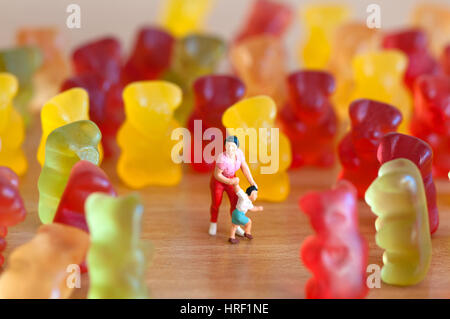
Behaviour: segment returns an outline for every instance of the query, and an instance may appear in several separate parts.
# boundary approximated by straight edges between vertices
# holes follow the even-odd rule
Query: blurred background
[[[0,48],[13,46],[16,29],[23,26],[54,25],[60,27],[65,33],[68,39],[67,52],[84,41],[109,34],[114,35],[120,38],[125,49],[129,48],[133,43],[135,34],[139,27],[146,25],[158,24],[163,0],[40,0],[0,0]],[[365,21],[368,15],[366,11],[368,4],[379,4],[381,9],[381,25],[384,30],[399,27],[408,22],[412,9],[419,3],[423,3],[423,0],[356,0],[322,1],[300,0],[279,0],[293,6],[296,10],[296,17],[285,38],[288,51],[289,67],[299,66],[296,49],[303,36],[299,12],[306,4],[331,3],[348,4],[352,9],[354,19]],[[246,15],[253,0],[215,0],[212,10],[206,21],[206,30],[212,33],[220,35],[228,40],[234,35],[245,21]],[[81,6],[81,29],[67,29],[66,20],[69,14],[66,10],[67,6],[73,2]],[[450,0],[424,1],[450,5]]]

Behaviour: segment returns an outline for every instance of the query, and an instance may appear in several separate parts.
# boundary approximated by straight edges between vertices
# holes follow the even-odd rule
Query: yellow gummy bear
[[[236,103],[225,111],[222,118],[222,123],[227,129],[228,135],[236,135],[240,142],[240,147],[245,155],[248,164],[254,178],[259,188],[258,193],[260,199],[277,202],[285,200],[289,194],[290,186],[289,178],[287,172],[292,160],[290,143],[287,137],[276,128],[274,123],[276,116],[276,106],[273,100],[267,96],[262,95],[244,99]],[[246,181],[240,170],[237,175],[241,181]]]
[[[407,65],[407,58],[405,54],[397,50],[385,50],[357,55],[353,60],[352,64],[355,83],[354,90],[348,104],[353,100],[361,98],[370,99],[390,104],[400,110],[403,116],[403,119],[399,128],[399,132],[403,133],[407,133],[412,110],[412,102],[411,97],[403,81],[404,75]]]
[[[81,88],[72,88],[57,95],[48,101],[43,107],[41,111],[41,117],[42,135],[40,144],[38,149],[37,158],[42,167],[45,160],[45,147],[47,138],[53,130],[69,123],[81,120],[89,120],[89,97],[87,91]],[[100,163],[102,158],[102,149],[100,143],[99,147],[100,157]]]
[[[11,168],[17,175],[23,175],[26,171],[28,166],[26,158],[21,148],[25,135],[25,130],[23,120],[21,116],[13,106],[13,100],[17,93],[18,87],[18,80],[14,75],[7,73],[0,73],[0,166],[6,166]]]
[[[378,217],[375,224],[377,232],[376,237],[376,244],[385,250],[383,257],[384,265],[381,272],[381,278],[385,283],[404,286],[417,284],[424,279],[430,266],[432,251],[427,204],[423,181],[420,172],[415,164],[409,160],[400,158],[385,163],[380,167],[377,178],[368,189],[365,195],[365,200],[372,210]]]
[[[148,298],[145,280],[146,256],[143,243],[140,241],[141,221],[143,213],[143,207],[137,194],[133,194],[117,198],[101,193],[94,193],[89,196],[86,202],[86,217],[90,232],[91,243],[87,258],[87,263],[89,270],[90,283],[88,298],[93,299],[121,298],[129,299]]]
[[[348,19],[350,15],[350,11],[347,6],[337,5],[312,5],[307,7],[304,12],[301,12],[301,17],[305,22],[307,31],[306,42],[300,52],[301,60],[305,68],[320,69],[325,69],[330,58],[331,54],[331,48],[333,36],[336,28]]]
[[[173,119],[174,110],[180,105],[182,98],[182,93],[180,88],[174,84],[164,81],[143,81],[129,84],[123,91],[126,119],[118,133],[117,139],[121,152],[117,166],[118,175],[125,184],[132,188],[141,188],[148,185],[162,185],[167,186],[174,185],[180,182],[182,175],[181,165],[175,163],[171,156],[172,148],[176,145],[176,141],[171,139],[172,130],[179,128],[179,124]]]
[[[341,121],[348,125],[349,119],[349,115],[348,111],[350,98],[354,88],[353,72],[350,66],[355,55],[375,51],[381,46],[381,32],[377,29],[369,29],[366,24],[361,22],[350,22],[342,25],[335,30],[332,48],[333,55],[329,59],[328,70],[334,75],[336,82],[336,89],[335,93],[332,97],[336,111]]]
[[[174,36],[179,37],[185,36],[185,35],[203,30],[204,20],[212,8],[213,0],[166,0],[162,9],[162,25],[171,32]]]

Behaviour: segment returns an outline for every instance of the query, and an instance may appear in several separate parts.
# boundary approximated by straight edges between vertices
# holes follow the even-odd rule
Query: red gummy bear
[[[427,142],[431,147],[433,151],[433,175],[436,177],[446,177],[450,169],[450,78],[442,75],[438,76],[424,75],[417,80],[414,89],[414,110],[410,130],[413,135]]]
[[[82,160],[75,164],[72,169],[70,174],[69,179],[57,209],[53,222],[69,225],[83,230],[89,232],[85,216],[85,202],[90,195],[95,192],[101,192],[115,197],[117,194],[107,176],[103,171],[103,170],[91,162]],[[81,266],[81,272],[86,272],[87,270],[85,262]]]
[[[421,173],[425,188],[426,193],[430,228],[430,232],[433,233],[437,230],[439,223],[439,218],[436,200],[436,190],[432,175],[432,171],[433,153],[431,147],[425,142],[415,137],[393,132],[385,135],[381,140],[377,153],[378,161],[382,164],[391,160],[399,158],[405,158],[410,160],[417,165]]]
[[[105,38],[97,41],[91,42],[77,49],[73,55],[73,63],[76,75],[66,80],[63,84],[61,90],[63,91],[75,87],[79,87],[83,88],[88,92],[90,105],[89,110],[90,119],[97,124],[102,133],[102,142],[105,159],[110,157],[117,151],[116,138],[117,131],[125,119],[123,102],[121,96],[123,88],[121,81],[121,46],[119,41],[114,38]]]
[[[368,99],[359,99],[352,102],[349,110],[351,122],[351,129],[343,138],[339,144],[338,149],[339,158],[342,165],[342,170],[338,178],[348,180],[356,186],[359,198],[363,198],[368,187],[377,176],[380,165],[377,159],[377,150],[382,137],[387,133],[396,131],[402,119],[401,113],[394,107],[388,104]]]
[[[222,124],[222,115],[226,109],[244,97],[245,91],[245,86],[237,77],[228,75],[209,75],[198,78],[194,83],[193,87],[195,106],[194,110],[188,121],[187,125],[194,139],[191,145],[191,166],[195,171],[202,172],[208,172],[214,169],[215,162],[207,163],[203,157],[197,155],[197,161],[195,161],[195,154],[203,153],[205,146],[212,142],[206,139],[214,140],[214,135],[203,138],[204,132],[209,128],[218,128],[222,130],[222,138],[226,132]],[[200,120],[202,122],[193,122]]]
[[[291,74],[287,79],[290,100],[282,109],[279,115],[279,120],[281,128],[291,141],[292,157],[292,161],[291,168],[297,168],[304,165],[314,165],[322,167],[328,167],[333,165],[335,161],[334,140],[337,130],[337,119],[332,105],[329,100],[330,95],[335,91],[335,81],[330,73],[319,71],[300,71]]]
[[[285,4],[276,1],[264,0],[256,0],[246,21],[246,23],[236,38],[236,42],[237,42],[256,35],[269,34],[278,37],[282,36],[290,25],[293,18],[293,13],[291,7]]]
[[[311,192],[301,197],[299,202],[300,208],[309,217],[311,225],[316,234],[305,239],[301,247],[300,256],[305,266],[312,272],[313,276],[307,283],[305,289],[306,298],[310,299],[351,298],[364,298],[368,292],[368,288],[366,284],[366,272],[368,257],[368,244],[361,235],[358,228],[357,200],[355,187],[347,181],[339,181],[334,189],[318,192]]]
[[[169,68],[175,40],[169,33],[157,28],[142,28],[139,32],[132,52],[124,68],[124,82],[127,83],[137,81],[157,79],[165,71]]]
[[[417,29],[408,29],[397,32],[388,34],[384,37],[382,45],[387,49],[398,49],[405,53],[408,57],[408,65],[405,73],[404,80],[409,89],[413,90],[414,81],[421,75],[426,74],[436,74],[439,70],[439,65],[428,50],[428,42],[426,34],[422,31]]]
[[[450,43],[444,50],[441,57],[441,65],[444,73],[450,76]]]
[[[89,115],[91,120],[96,123],[102,133],[102,143],[104,151],[104,158],[111,158],[117,151],[116,136],[119,129],[125,118],[123,102],[121,95],[123,88],[121,84],[108,81],[103,77],[95,73],[84,73],[86,74],[76,75],[66,80],[61,87],[61,91],[76,87],[80,87],[86,90],[89,96]]]
[[[23,221],[26,216],[26,212],[23,201],[20,195],[18,188],[19,180],[16,174],[12,170],[7,167],[0,167],[0,267],[4,262],[4,258],[1,254],[6,249],[6,242],[5,238],[7,234],[7,228],[14,226]]]
[[[109,37],[88,43],[76,49],[73,54],[72,59],[74,69],[76,74],[95,73],[102,76],[109,81],[114,82],[120,81],[122,62],[122,51],[120,42],[116,38]]]

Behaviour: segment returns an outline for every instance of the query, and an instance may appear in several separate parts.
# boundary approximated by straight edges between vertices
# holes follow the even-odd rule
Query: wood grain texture
[[[182,181],[177,187],[149,187],[139,191],[145,206],[142,237],[153,245],[153,254],[147,275],[147,282],[152,298],[304,298],[304,285],[311,276],[299,259],[299,249],[303,240],[312,233],[308,220],[298,207],[298,198],[308,190],[325,189],[334,183],[339,167],[330,170],[304,169],[290,173],[291,191],[288,199],[281,203],[257,202],[264,206],[264,211],[247,215],[253,220],[253,232],[255,239],[251,241],[242,239],[239,245],[227,244],[230,222],[226,195],[219,214],[217,237],[208,236],[210,195],[208,185],[210,175],[193,174],[187,166]],[[403,288],[382,284],[381,288],[371,289],[368,298],[450,298],[450,183],[446,180],[438,180],[437,184],[440,213],[440,227],[433,237],[433,255],[431,268],[425,280],[416,286]],[[8,247],[5,253],[6,259],[12,249],[31,239],[40,224],[37,214],[38,197],[37,184],[40,168],[36,160],[36,152],[40,136],[39,121],[36,117],[35,123],[28,132],[25,147],[30,164],[29,172],[21,179],[21,190],[28,212],[25,222],[11,229],[7,238]],[[374,243],[374,225],[375,217],[364,202],[359,202],[359,219],[361,232],[370,245],[369,262],[382,266],[382,251]],[[115,160],[102,165],[120,194],[131,192],[119,180],[115,171]],[[88,287],[88,277],[83,275],[81,288],[74,291],[73,298],[85,298]]]

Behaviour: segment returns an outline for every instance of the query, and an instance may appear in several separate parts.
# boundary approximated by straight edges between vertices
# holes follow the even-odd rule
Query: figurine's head
[[[257,199],[258,189],[257,190],[256,186],[252,185],[246,189],[246,193],[250,200],[253,202]]]
[[[234,155],[239,147],[239,141],[237,137],[237,136],[232,135],[234,136],[228,136],[225,140],[225,149],[227,154],[230,155]]]

